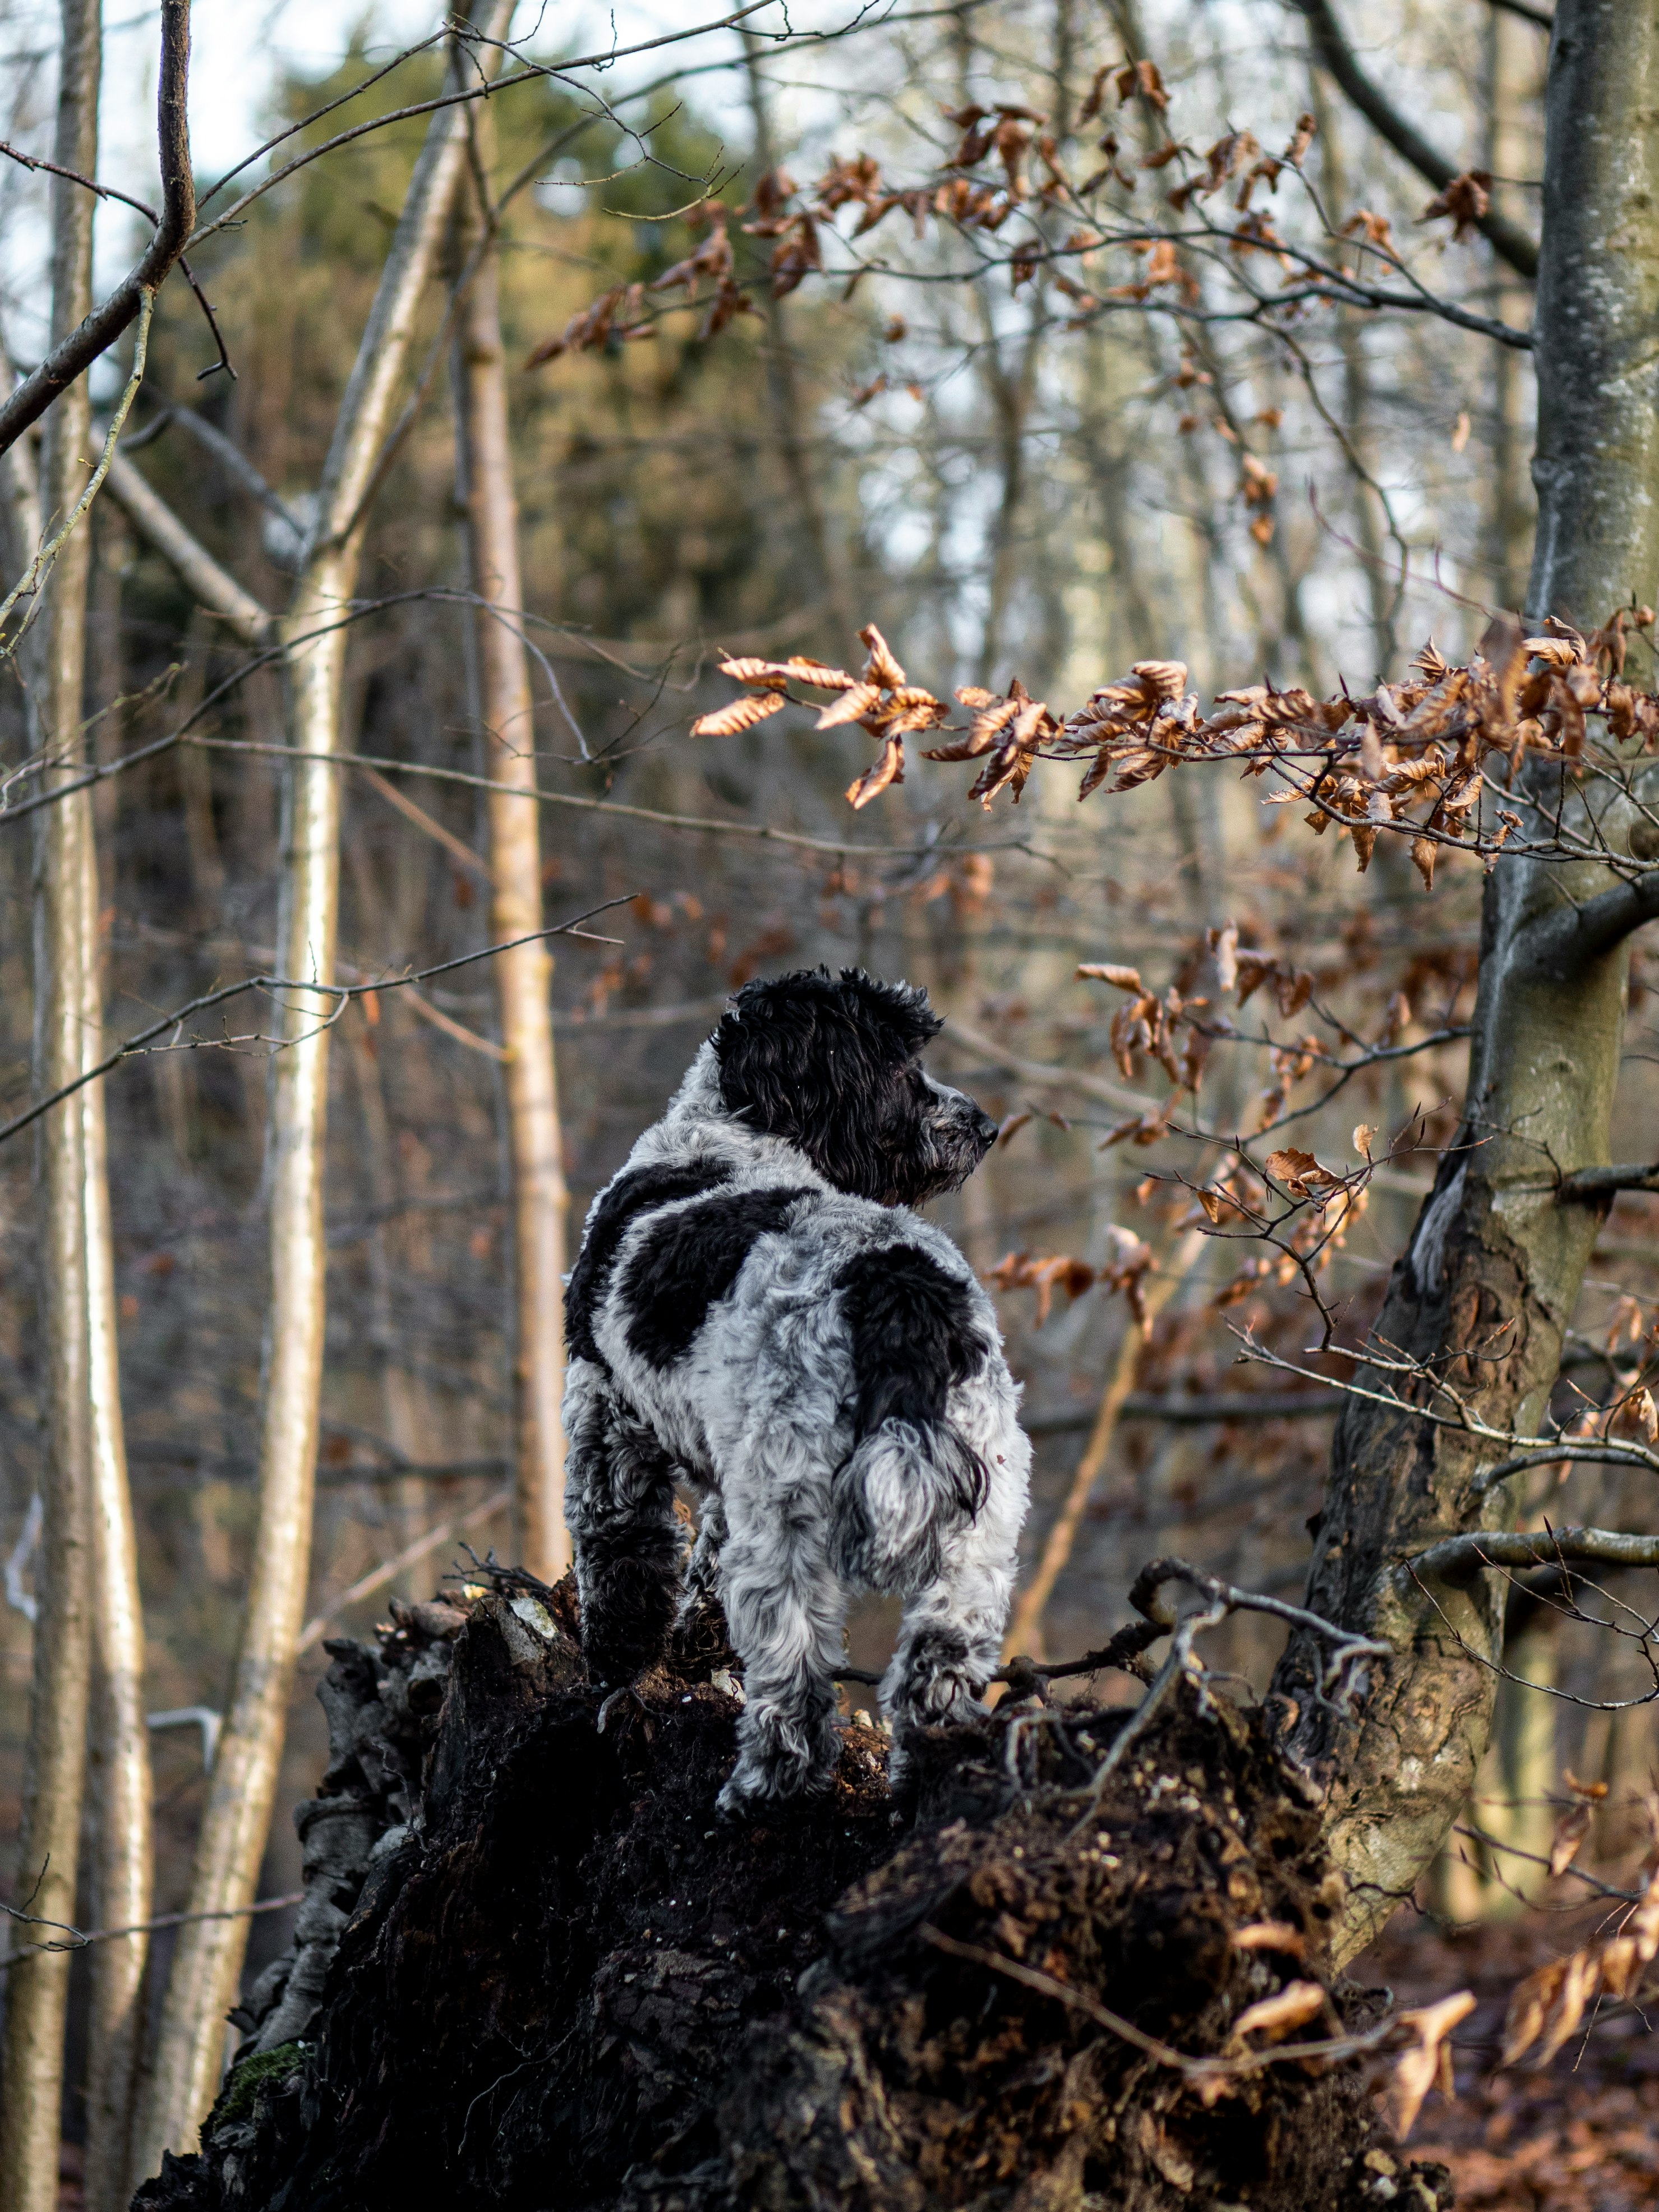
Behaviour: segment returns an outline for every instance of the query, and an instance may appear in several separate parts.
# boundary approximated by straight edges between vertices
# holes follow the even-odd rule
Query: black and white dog
[[[989,1149],[996,1127],[971,1099],[926,1075],[919,1054],[941,1026],[921,991],[818,969],[749,983],[737,994],[669,1106],[592,1205],[567,1292],[567,1516],[574,1540],[584,1644],[596,1680],[625,1684],[664,1651],[678,1603],[717,1594],[746,1675],[739,1760],[720,1799],[725,1813],[823,1786],[836,1762],[835,1685],[848,1593],[865,1588],[904,1597],[901,1638],[881,1688],[902,1765],[906,1724],[968,1717],[996,1663],[1027,1501],[1030,1455],[992,1304],[953,1243],[909,1208],[965,1181]],[[683,1546],[673,1490],[679,1478],[701,1493],[701,1522],[681,1596]]]

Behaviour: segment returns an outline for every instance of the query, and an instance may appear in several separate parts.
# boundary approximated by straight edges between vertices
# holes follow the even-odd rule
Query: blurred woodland
[[[964,0],[784,27],[780,10],[716,26],[605,70],[564,71],[555,23],[467,67],[547,67],[464,111],[460,178],[438,223],[344,592],[337,941],[325,1018],[326,1301],[309,1548],[243,1987],[289,1944],[301,1867],[289,1807],[311,1796],[327,1756],[316,1689],[334,1636],[465,1571],[464,1546],[526,1559],[515,1153],[495,963],[403,981],[501,942],[489,789],[505,743],[539,799],[544,926],[569,1239],[737,986],[824,962],[926,983],[948,1024],[929,1059],[1003,1121],[981,1172],[937,1211],[995,1285],[1038,1455],[1011,1651],[1061,1661],[1101,1646],[1146,1560],[1177,1554],[1231,1585],[1300,1601],[1345,1388],[1462,1115],[1499,786],[1531,681],[1536,746],[1652,684],[1639,562],[1552,660],[1534,635],[1529,254],[1539,225],[1548,46],[1540,10],[1273,0]],[[257,199],[191,254],[234,377],[189,286],[158,294],[114,470],[78,537],[88,548],[82,758],[128,765],[90,787],[103,1050],[249,975],[294,977],[282,756],[295,744],[277,626],[314,554],[319,484],[423,148],[427,112],[367,131]],[[248,1618],[270,1359],[274,1087],[295,994],[266,988],[163,1027],[99,1084],[106,1117],[120,1406],[142,1601],[154,1892],[143,1917],[181,1914]],[[1649,1562],[1589,1583],[1516,1570],[1498,1600],[1508,1619],[1491,1744],[1383,1978],[1433,1996],[1589,1943],[1650,1844],[1658,1684]],[[1568,1522],[1659,1539],[1646,1382],[1659,1326],[1659,1196],[1621,1188],[1605,1204],[1533,1431],[1578,1440],[1510,1485],[1521,1533]],[[34,1145],[21,1130],[0,1151],[0,1891],[30,1910],[21,1858],[51,1364]],[[477,445],[467,433],[475,280],[498,274],[532,714],[491,733],[490,641],[503,627],[479,580]],[[1,1121],[50,1088],[40,1079],[38,822],[3,828],[40,784],[17,657],[0,682]],[[366,13],[335,69],[271,82],[268,128],[289,131],[234,190],[452,82],[441,39],[386,67],[396,50]],[[1379,792],[1409,749],[1381,751],[1451,670],[1504,691],[1461,799],[1446,755],[1428,828],[1407,836]],[[48,348],[51,179],[0,161],[1,331],[19,380]],[[52,155],[58,43],[40,10],[14,9],[1,32],[7,151]],[[1364,771],[1261,773],[1282,696],[1370,702]],[[1640,935],[1603,1158],[1653,1153],[1655,1007]],[[1589,2201],[1515,2178],[1525,2101],[1443,2156],[1494,2207]],[[1583,2063],[1650,2134],[1655,2058],[1631,2005],[1607,2003]],[[89,1954],[68,1976],[64,2203],[80,2202],[94,1996]],[[1206,1661],[1259,1698],[1285,1642],[1282,1621],[1236,1611],[1206,1638]],[[252,603],[240,624],[158,542],[143,486]],[[989,720],[974,771],[914,708],[902,767],[884,749],[913,690]],[[1381,101],[1445,157],[1437,186],[1355,103],[1326,31]],[[817,727],[810,712],[726,714],[734,697],[822,707],[809,663],[874,691]],[[1124,753],[1162,700],[1212,732],[1188,758]],[[91,372],[94,460],[132,361],[131,332]],[[110,1926],[90,1810],[72,1906],[76,1928]],[[848,1638],[854,1668],[878,1668],[896,1607],[867,1601]],[[1501,2031],[1486,2011],[1458,2033],[1460,2080],[1485,2079]],[[1659,2203],[1659,2166],[1644,2153],[1593,2201]],[[160,2021],[177,1931],[158,1927],[138,2001]],[[99,234],[138,252],[149,228],[104,201]],[[1079,802],[1091,726],[1123,739]],[[112,2206],[150,2168],[129,2163],[86,2200]],[[37,447],[11,448],[14,522]]]

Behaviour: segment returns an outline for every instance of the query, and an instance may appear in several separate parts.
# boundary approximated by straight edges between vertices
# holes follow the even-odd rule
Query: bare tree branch
[[[249,645],[262,645],[272,634],[272,618],[269,612],[227,572],[156,494],[131,460],[118,453],[112,459],[108,478],[109,492],[139,535],[167,561],[202,605],[225,620],[238,638]]]
[[[1564,1177],[1556,1192],[1560,1202],[1596,1202],[1625,1190],[1659,1191],[1659,1164],[1627,1163],[1601,1167],[1583,1169]]]
[[[190,46],[190,0],[161,0],[161,49],[158,103],[158,147],[163,191],[162,215],[144,254],[118,287],[57,346],[0,407],[0,453],[10,447],[93,362],[109,349],[137,316],[144,294],[153,297],[185,250],[196,216],[186,108]]]
[[[1413,1577],[1431,1577],[1447,1582],[1467,1580],[1488,1565],[1521,1569],[1570,1562],[1637,1567],[1659,1567],[1659,1537],[1589,1528],[1577,1527],[1533,1533],[1481,1531],[1446,1538],[1405,1564],[1399,1571]]]
[[[1361,67],[1342,31],[1328,0],[1294,0],[1308,22],[1317,58],[1351,101],[1395,151],[1437,190],[1443,190],[1458,173],[1414,128]],[[1502,215],[1490,210],[1477,219],[1477,226],[1502,260],[1524,278],[1535,279],[1538,269],[1538,248],[1528,235]]]
[[[351,984],[258,975],[215,989],[169,1012],[127,1040],[76,1078],[40,1099],[0,1128],[0,1143],[23,1130],[58,1104],[170,1030],[177,1031],[186,1019],[252,990],[303,993],[338,1001],[336,1010],[319,1018],[331,1025],[352,1000],[411,986],[512,950],[510,944],[495,945],[407,975]],[[568,921],[535,933],[538,939],[580,933],[580,923],[617,906],[628,904],[638,893],[633,892],[607,900]]]

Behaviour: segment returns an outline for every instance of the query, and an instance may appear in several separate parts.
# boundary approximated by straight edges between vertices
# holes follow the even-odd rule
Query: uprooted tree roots
[[[1184,1689],[1091,1795],[1123,1712],[1018,1713],[928,1739],[914,1814],[894,1811],[879,1734],[849,1730],[831,1796],[789,1818],[735,1828],[716,1824],[714,1798],[732,1763],[738,1695],[717,1635],[620,1697],[585,1684],[566,1598],[507,1573],[470,1609],[398,1606],[376,1650],[337,1642],[325,1692],[333,1757],[319,1799],[301,1811],[308,1890],[295,1951],[264,1978],[242,2018],[249,2036],[193,2158],[173,2160],[138,2195],[145,2212],[371,2212],[416,2202],[546,2212],[732,2212],[740,2207],[1122,2212],[1248,2205],[1277,2212],[1426,2211],[1448,2200],[1442,2168],[1409,2167],[1380,2130],[1358,2059],[1289,2060],[1197,2078],[1176,2054],[1240,2055],[1239,2013],[1291,1982],[1316,1980],[1334,1896],[1317,1832],[1251,1719]],[[1364,2027],[1381,2000],[1339,1984],[1300,2040]]]

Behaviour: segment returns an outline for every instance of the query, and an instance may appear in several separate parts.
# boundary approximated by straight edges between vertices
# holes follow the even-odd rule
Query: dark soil
[[[673,1665],[606,1701],[585,1684],[567,1597],[507,1576],[459,1622],[429,1607],[401,1608],[378,1649],[331,1645],[329,1815],[307,1811],[309,1936],[249,2001],[247,2042],[193,2158],[173,2160],[136,2200],[148,2212],[369,2212],[415,2203],[539,2212],[696,2212],[846,2207],[862,2212],[1157,2212],[1249,2206],[1269,2212],[1425,2211],[1449,2200],[1440,2168],[1407,2169],[1378,2131],[1360,2067],[1280,2065],[1245,2079],[1206,2109],[1176,2073],[1006,1968],[1022,1966],[1083,1993],[1188,2053],[1218,2050],[1242,2007],[1317,1966],[1332,1899],[1313,1815],[1287,1794],[1267,1741],[1231,1708],[1171,1705],[1092,1804],[1084,1792],[1124,1714],[1022,1707],[927,1741],[916,1804],[900,1814],[887,1791],[884,1735],[850,1729],[831,1795],[787,1820],[731,1828],[714,1820],[739,1702],[716,1623]],[[1271,1919],[1300,1931],[1307,1958],[1234,1946],[1233,1929]],[[1378,2001],[1346,1985],[1333,1991],[1338,2018],[1360,2026]]]

